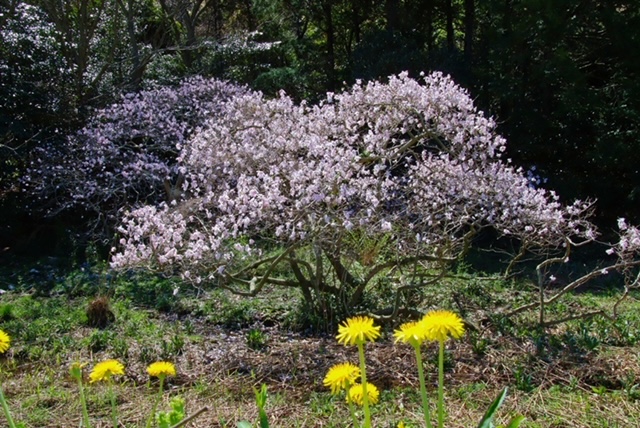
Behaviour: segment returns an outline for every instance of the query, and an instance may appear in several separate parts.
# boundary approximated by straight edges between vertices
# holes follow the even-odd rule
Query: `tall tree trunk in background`
[[[327,88],[328,91],[334,91],[336,83],[335,66],[335,41],[333,17],[333,0],[325,0],[323,4],[326,28],[327,55],[326,62]]]
[[[81,107],[91,98],[91,94],[112,63],[106,63],[95,73],[88,73],[89,63],[95,53],[94,41],[98,27],[104,16],[103,12],[108,2],[92,2],[88,0],[80,0],[76,1],[68,0],[46,0],[41,3],[41,7],[46,11],[57,30],[63,38],[61,52],[69,68],[74,70],[73,83],[73,100],[69,101],[77,107]]]
[[[453,15],[453,7],[452,0],[445,0],[446,27],[447,43],[447,48],[450,52],[454,50],[454,38]]]
[[[353,1],[352,18],[352,26],[353,38],[356,45],[361,42],[361,26],[363,19],[361,13],[360,6],[357,1]]]
[[[185,41],[180,51],[184,64],[188,69],[192,66],[194,59],[194,50],[197,45],[197,37],[196,30],[200,24],[200,20],[204,12],[214,6],[214,14],[218,12],[219,1],[209,0],[179,0],[177,4],[170,3],[166,0],[158,0],[164,12],[167,16],[178,20],[183,27],[185,32]]]
[[[386,26],[387,31],[392,32],[397,31],[399,26],[399,14],[400,4],[399,0],[386,0],[385,4]]]
[[[130,52],[132,64],[132,68],[129,74],[129,83],[131,86],[130,90],[137,91],[140,87],[144,68],[142,64],[138,47],[136,31],[135,30],[135,19],[134,0],[127,0],[126,6],[122,0],[118,0],[117,3],[122,9],[125,15],[126,21],[127,34],[129,39]]]
[[[252,0],[243,0],[242,5],[244,9],[244,13],[246,17],[246,23],[248,31],[253,32],[257,30],[257,25],[254,13],[253,12]]]
[[[502,25],[503,25],[505,37],[510,37],[512,29],[512,0],[505,0],[504,7],[504,12]]]
[[[426,38],[426,42],[428,53],[432,53],[434,45],[433,28],[433,18],[434,6],[432,0],[427,0],[425,5],[426,13],[426,31],[427,33]]]
[[[472,66],[473,60],[473,47],[475,31],[475,0],[465,0],[464,3],[465,16],[464,17],[465,34],[464,45],[464,53],[465,61],[468,67]]]
[[[223,5],[221,0],[207,0],[203,8],[207,6],[211,8],[212,16],[213,32],[215,40],[221,41],[224,37],[224,24],[225,26],[223,11]]]
[[[503,29],[501,44],[509,47],[505,50],[503,49],[500,68],[503,70],[511,70],[501,74],[495,73],[502,76],[502,84],[506,87],[512,88],[512,92],[516,91],[518,87],[523,86],[515,83],[515,77],[512,56],[514,49],[514,44],[511,40],[513,31],[512,16],[512,0],[504,0],[502,20],[500,24]],[[514,105],[518,104],[514,100],[519,95],[513,95],[509,97],[504,96],[499,98],[498,109],[497,113],[499,117],[507,120],[511,118],[514,110]],[[521,46],[516,46],[514,50],[521,51]],[[523,92],[520,89],[520,94]],[[504,64],[508,62],[511,64]]]
[[[348,33],[348,37],[346,49],[347,51],[347,56],[350,62],[351,60],[351,55],[353,51],[354,46],[360,43],[361,37],[361,25],[362,21],[361,12],[360,6],[358,1],[352,1],[351,4],[350,19],[351,17],[351,27]]]
[[[182,17],[182,21],[185,27],[186,33],[185,49],[183,52],[183,60],[186,67],[189,68],[192,66],[194,57],[191,49],[196,45],[196,36],[195,32],[196,26],[196,19],[193,13],[190,14],[187,8],[189,5],[183,5],[184,9],[180,11]],[[193,11],[197,10],[195,5]]]

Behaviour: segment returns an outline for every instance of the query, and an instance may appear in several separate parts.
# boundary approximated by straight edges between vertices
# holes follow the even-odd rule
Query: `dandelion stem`
[[[444,422],[444,361],[444,340],[439,340],[439,358],[438,365],[439,363],[438,372],[438,401],[437,405],[438,419],[438,427],[443,428]]]
[[[155,401],[150,415],[147,421],[146,428],[151,428],[153,420],[155,416],[157,409],[157,407],[159,403],[162,398],[163,389],[163,385],[165,377],[162,373],[159,377],[160,383],[159,387],[159,391]]]
[[[359,353],[359,358],[361,374],[362,389],[363,399],[363,408],[365,420],[364,423],[364,428],[371,428],[371,419],[369,405],[369,400],[367,388],[366,369],[365,359],[364,354],[364,348],[363,341],[357,341],[357,345]]]
[[[427,428],[432,428],[430,414],[429,403],[426,390],[425,378],[424,373],[422,360],[420,346],[422,345],[419,343],[412,344],[415,350],[420,385],[420,389],[422,401],[423,410],[425,419],[425,423]]]
[[[110,377],[108,380],[109,385],[110,395],[112,410],[112,414],[113,424],[114,428],[118,428],[117,414],[116,401],[115,392]]]
[[[359,426],[358,420],[357,420],[355,412],[355,408],[352,401],[350,400],[349,395],[349,391],[351,387],[350,382],[347,381],[346,386],[347,397],[347,401],[352,419],[353,421],[353,426],[354,428],[358,428]]]
[[[0,401],[4,412],[6,417],[9,424],[9,428],[16,428],[16,425],[10,413],[8,405],[6,401],[1,386],[0,388]]]
[[[82,377],[81,376],[77,378],[77,380],[79,389],[81,405],[82,405],[82,410],[84,425],[86,428],[90,428],[91,427],[89,419],[86,401],[86,398],[84,392],[82,381]]]

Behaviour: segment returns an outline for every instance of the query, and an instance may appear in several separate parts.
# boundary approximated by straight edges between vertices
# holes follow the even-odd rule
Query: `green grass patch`
[[[332,334],[309,334],[312,323],[296,289],[272,288],[255,298],[241,298],[221,289],[199,290],[185,286],[165,278],[141,274],[112,277],[97,268],[93,271],[77,271],[59,278],[47,297],[33,291],[39,287],[21,287],[0,296],[0,328],[12,336],[11,350],[0,360],[3,390],[16,419],[31,427],[79,426],[81,411],[76,386],[67,373],[72,361],[86,362],[85,377],[96,362],[115,357],[126,365],[126,373],[115,385],[121,422],[128,427],[144,426],[158,387],[145,373],[147,364],[161,360],[175,362],[179,376],[168,380],[159,410],[168,411],[171,397],[183,396],[188,414],[206,406],[211,410],[198,417],[196,426],[234,427],[239,420],[256,420],[253,388],[265,382],[270,395],[266,409],[273,427],[344,427],[350,416],[344,398],[331,396],[321,382],[329,367],[339,361],[358,361],[352,350],[336,344]],[[505,317],[503,308],[536,300],[538,294],[532,284],[512,281],[487,280],[464,273],[447,279],[414,295],[418,311],[445,307],[463,315],[469,323],[465,338],[448,346],[445,355],[447,426],[475,426],[487,407],[505,385],[511,391],[496,423],[504,423],[518,413],[527,417],[524,427],[593,427],[640,426],[640,358],[637,351],[640,334],[640,295],[635,291],[619,307],[619,317],[593,316],[542,329],[536,326],[536,311]],[[401,420],[408,428],[422,426],[413,352],[405,346],[393,344],[393,331],[398,323],[386,323],[381,341],[366,348],[370,378],[381,390],[380,403],[371,409],[375,427],[396,427]],[[547,309],[549,317],[602,309],[610,313],[618,295],[615,290],[596,289],[565,296]],[[104,385],[86,385],[89,413],[96,426],[110,424],[110,398]],[[106,296],[114,320],[102,328],[90,326],[86,310],[97,296]],[[435,348],[426,347],[423,352],[431,403],[435,407]],[[389,294],[388,285],[380,283],[380,294],[375,294],[376,305]]]

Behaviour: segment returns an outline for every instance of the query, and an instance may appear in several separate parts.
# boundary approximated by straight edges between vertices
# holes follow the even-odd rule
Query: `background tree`
[[[0,249],[11,248],[17,237],[32,233],[21,206],[24,202],[20,190],[19,179],[26,165],[25,155],[40,141],[58,141],[74,123],[74,115],[65,115],[68,105],[68,91],[71,86],[71,72],[64,60],[58,54],[61,48],[58,35],[55,27],[40,8],[20,2],[4,3],[0,4],[0,210],[3,220],[0,224]]]
[[[582,197],[589,194],[598,198],[602,216],[610,220],[620,215],[638,219],[638,198],[637,150],[634,142],[638,140],[638,87],[636,78],[640,69],[638,61],[631,52],[637,50],[640,39],[638,23],[640,18],[637,6],[631,2],[602,3],[567,0],[558,2],[546,1],[497,2],[480,11],[477,57],[474,90],[481,98],[480,103],[500,117],[502,130],[511,142],[510,154],[518,164],[536,166],[541,176],[549,179],[549,184],[565,197]]]

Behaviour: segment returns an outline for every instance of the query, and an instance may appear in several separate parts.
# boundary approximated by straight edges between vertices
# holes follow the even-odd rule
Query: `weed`
[[[127,341],[123,338],[119,336],[113,338],[111,342],[111,349],[115,357],[125,360],[129,358],[129,345]]]
[[[326,418],[331,416],[336,410],[336,405],[331,395],[325,394],[312,393],[310,397],[308,402],[309,410],[315,415],[319,417]]]
[[[480,357],[485,355],[488,349],[490,342],[488,339],[482,337],[481,335],[474,331],[470,331],[468,336],[473,350],[474,354]]]
[[[198,379],[192,386],[191,388],[192,390],[197,396],[204,397],[208,396],[210,393],[211,385],[206,381],[202,379]]]
[[[110,347],[115,335],[113,331],[105,330],[97,330],[92,332],[88,339],[88,348],[93,352],[98,352],[106,350]]]
[[[170,359],[171,357],[181,355],[184,350],[185,344],[184,338],[178,334],[174,334],[168,341],[163,339],[161,343],[162,345],[161,359]]]
[[[159,360],[157,351],[154,347],[143,343],[140,347],[139,361],[146,364]]]
[[[253,328],[248,331],[246,339],[247,346],[251,349],[256,350],[261,350],[265,348],[267,340],[267,337],[265,333],[259,329]]]
[[[14,319],[14,305],[11,303],[3,303],[5,304],[0,304],[0,321],[5,322]]]
[[[161,312],[166,312],[172,310],[177,300],[174,295],[175,285],[172,280],[160,276],[138,273],[128,273],[117,278],[115,289],[117,298],[131,299],[133,303],[153,308]]]
[[[454,391],[455,396],[460,400],[466,403],[472,404],[473,398],[483,391],[487,390],[488,388],[487,384],[483,382],[475,382],[462,385]]]
[[[640,320],[634,313],[630,313],[618,317],[612,322],[605,319],[602,321],[611,322],[611,334],[605,334],[608,332],[603,330],[602,334],[608,344],[616,346],[635,346],[640,340]]]
[[[182,326],[185,334],[190,336],[195,334],[195,327],[191,320],[188,319],[183,322]]]
[[[72,348],[75,343],[71,336],[65,335],[57,336],[52,339],[52,354],[58,357],[65,354],[68,350]]]
[[[592,387],[592,391],[597,395],[603,395],[607,393],[607,389],[606,386],[600,385]]]
[[[29,348],[27,352],[29,360],[33,362],[39,361],[43,359],[45,354],[45,349],[41,346],[36,345],[29,347]]]
[[[532,376],[523,365],[519,365],[513,372],[516,390],[517,389],[524,392],[530,392],[535,389],[535,385]]]
[[[628,400],[633,401],[640,400],[640,381],[637,377],[635,373],[631,372],[627,372],[625,376],[622,380],[622,384],[624,389],[625,394]]]
[[[516,325],[514,321],[510,318],[504,315],[500,314],[490,314],[488,317],[491,324],[492,324],[499,334],[507,336],[512,336],[516,335]]]

